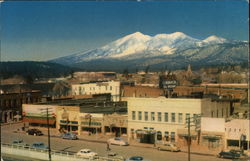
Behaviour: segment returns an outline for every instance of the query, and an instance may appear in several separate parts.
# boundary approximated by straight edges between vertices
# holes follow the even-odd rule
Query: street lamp
[[[49,122],[49,112],[52,113],[50,112],[53,112],[48,110],[52,110],[52,108],[48,108],[44,109],[41,109],[39,110],[43,112],[44,110],[46,113],[47,120],[48,134],[48,149],[49,161],[51,161],[51,154],[50,139],[50,135]]]

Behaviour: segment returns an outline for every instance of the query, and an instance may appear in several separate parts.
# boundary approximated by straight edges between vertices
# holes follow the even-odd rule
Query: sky
[[[99,1],[73,1],[52,1],[54,2],[44,1],[18,2],[12,1],[0,3],[1,21],[1,49],[1,61],[45,61],[56,58],[73,54],[79,52],[97,48],[107,44],[124,36],[138,31],[151,36],[162,33],[182,32],[194,38],[203,39],[211,35],[216,35],[227,39],[236,40],[249,40],[248,23],[249,25],[248,11],[248,4],[247,0],[182,0],[156,1],[148,0],[146,1],[137,1],[132,2],[110,1],[103,2]]]

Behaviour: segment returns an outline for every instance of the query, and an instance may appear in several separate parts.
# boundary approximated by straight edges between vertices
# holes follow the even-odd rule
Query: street
[[[168,160],[173,161],[183,161],[187,160],[188,154],[183,152],[175,152],[159,151],[153,148],[137,147],[132,145],[128,146],[120,146],[110,145],[111,152],[115,152],[120,155],[126,158],[133,156],[143,156],[145,160],[158,161],[164,161]],[[100,142],[93,142],[81,140],[64,140],[59,137],[51,137],[51,149],[54,150],[69,152],[77,152],[81,149],[87,148],[93,151],[98,153],[98,155],[103,156],[107,156],[108,151],[107,153],[106,149],[107,147],[106,143]],[[48,146],[48,136],[35,136],[27,135],[24,133],[14,133],[13,131],[18,128],[19,124],[14,124],[12,125],[6,125],[2,126],[2,134],[1,139],[2,143],[6,143],[10,144],[13,140],[18,139],[22,139],[26,143],[31,144],[35,142],[44,142]],[[221,159],[214,156],[206,156],[191,154],[191,161],[212,161],[210,160],[218,161],[222,161],[225,159]]]

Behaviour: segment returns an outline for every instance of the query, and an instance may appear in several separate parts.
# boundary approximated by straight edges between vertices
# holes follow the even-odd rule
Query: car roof
[[[92,151],[89,149],[81,149],[81,151]]]
[[[45,144],[42,142],[34,142],[36,143],[32,143],[35,144]]]
[[[139,158],[143,159],[143,157],[139,156],[134,156],[130,157],[130,159],[135,158]]]

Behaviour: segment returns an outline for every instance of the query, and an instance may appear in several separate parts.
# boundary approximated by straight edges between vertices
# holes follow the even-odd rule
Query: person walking
[[[107,143],[107,151],[110,151],[111,150],[108,142]]]

